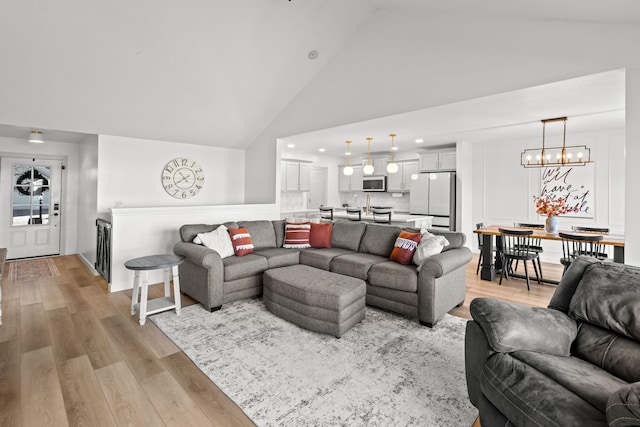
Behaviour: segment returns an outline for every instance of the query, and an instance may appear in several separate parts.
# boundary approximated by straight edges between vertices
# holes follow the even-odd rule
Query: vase
[[[545,227],[547,232],[552,234],[556,234],[558,231],[558,222],[557,217],[553,215],[549,215],[546,220]]]

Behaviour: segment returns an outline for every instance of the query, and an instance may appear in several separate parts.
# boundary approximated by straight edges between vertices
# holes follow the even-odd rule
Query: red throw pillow
[[[311,223],[310,237],[309,241],[311,248],[331,248],[332,223]]]
[[[407,265],[411,263],[415,252],[421,239],[421,233],[411,233],[406,231],[402,231],[396,241],[390,257],[390,259],[399,263]]]
[[[285,222],[285,237],[283,247],[286,248],[310,248],[310,242],[309,244],[311,224],[308,222],[301,223]]]
[[[236,256],[243,256],[252,253],[254,248],[251,238],[250,234],[248,232],[247,228],[236,228],[230,227],[228,228],[232,243],[234,251]]]

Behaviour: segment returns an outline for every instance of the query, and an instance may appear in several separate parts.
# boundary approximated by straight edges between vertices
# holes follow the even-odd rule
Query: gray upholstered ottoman
[[[263,300],[270,311],[278,316],[299,326],[313,331],[333,335],[339,338],[346,332],[365,317],[365,302],[366,286],[363,280],[327,271],[304,265],[294,265],[267,270],[264,274]]]

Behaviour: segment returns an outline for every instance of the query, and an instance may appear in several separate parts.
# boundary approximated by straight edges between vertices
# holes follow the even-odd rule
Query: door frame
[[[59,227],[59,231],[60,235],[59,240],[59,255],[67,255],[67,220],[68,222],[67,214],[69,210],[68,206],[70,202],[67,198],[67,187],[68,183],[67,174],[68,155],[61,155],[43,154],[32,152],[18,152],[0,151],[0,158],[8,157],[13,158],[26,158],[48,160],[57,160],[61,162],[61,166],[60,211],[61,219]],[[74,202],[77,207],[78,202],[77,200]],[[0,186],[5,184],[0,182]]]

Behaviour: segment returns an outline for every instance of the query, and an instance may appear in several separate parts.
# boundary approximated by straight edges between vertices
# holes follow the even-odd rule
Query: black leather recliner
[[[473,319],[466,324],[465,357],[467,384],[470,401],[479,409],[482,427],[503,426],[640,426],[640,268],[582,257],[575,260],[564,275],[547,308],[536,308],[489,298],[478,298],[472,301],[470,308]]]

